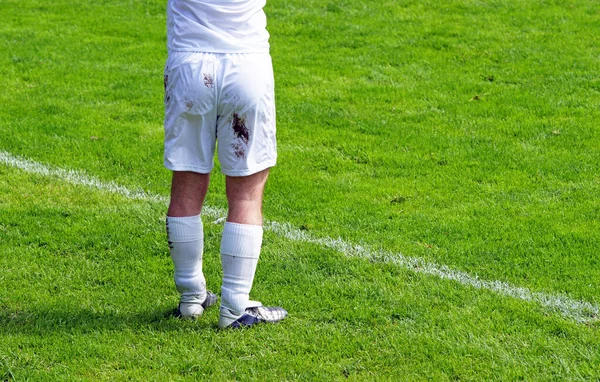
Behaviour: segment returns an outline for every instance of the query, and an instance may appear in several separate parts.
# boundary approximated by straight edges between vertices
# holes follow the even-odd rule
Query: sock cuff
[[[202,240],[203,238],[203,226],[201,216],[197,215],[198,216],[180,217],[171,217],[167,216],[166,221],[166,225],[168,241],[175,242],[188,242]]]
[[[263,226],[240,224],[239,223],[225,222],[221,244],[221,254],[237,257],[250,258],[259,258],[262,244]]]

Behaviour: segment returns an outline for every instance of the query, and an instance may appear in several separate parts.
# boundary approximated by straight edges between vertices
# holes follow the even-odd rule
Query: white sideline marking
[[[16,156],[4,151],[0,151],[0,162],[10,166],[15,167],[28,172],[50,177],[55,177],[73,184],[86,186],[106,191],[124,196],[131,199],[142,200],[166,204],[169,202],[169,198],[162,196],[148,193],[140,189],[132,190],[112,182],[104,182],[97,178],[80,171],[51,167],[26,159]],[[202,211],[209,216],[216,218],[224,215],[227,212],[223,209],[207,206],[205,206]]]
[[[436,264],[417,257],[410,257],[397,253],[381,250],[377,250],[366,246],[349,243],[340,238],[336,239],[325,237],[321,238],[313,236],[286,223],[267,221],[264,228],[290,240],[295,241],[320,245],[341,252],[347,256],[394,264],[414,272],[435,276],[443,279],[455,281],[463,285],[491,291],[501,295],[539,304],[553,312],[558,312],[565,317],[580,323],[589,323],[597,321],[600,315],[600,308],[596,305],[586,301],[572,299],[562,294],[550,294],[532,291],[526,288],[515,286],[505,282],[482,280],[465,272],[452,269],[445,265]],[[148,193],[142,190],[132,190],[112,182],[104,182],[97,178],[80,171],[68,170],[49,166],[13,155],[4,151],[0,151],[0,163],[32,173],[53,177],[78,185],[82,185],[122,195],[128,198],[167,204],[169,199],[163,196]],[[215,223],[220,223],[227,212],[223,209],[204,205],[203,214],[212,219],[216,219]]]

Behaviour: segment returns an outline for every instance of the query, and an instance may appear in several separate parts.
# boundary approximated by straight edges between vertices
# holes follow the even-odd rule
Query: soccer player
[[[267,307],[249,298],[262,243],[263,228],[262,205],[263,191],[269,170],[276,162],[274,84],[265,14],[262,10],[267,0],[167,0],[167,19],[168,56],[164,74],[165,96],[165,166],[173,172],[170,203],[166,220],[168,241],[173,262],[175,284],[180,293],[179,314],[183,317],[197,318],[207,308],[217,302],[217,295],[207,290],[202,268],[203,244],[203,228],[200,214],[207,191],[216,147],[222,172],[226,175],[226,194],[229,206],[220,248],[223,274],[219,324],[220,328],[249,326],[263,322],[278,322],[288,315],[282,307]]]

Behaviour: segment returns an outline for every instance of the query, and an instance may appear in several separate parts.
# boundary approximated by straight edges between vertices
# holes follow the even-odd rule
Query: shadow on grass
[[[176,317],[176,309],[165,311],[150,311],[134,313],[125,313],[110,311],[101,312],[84,309],[77,311],[72,309],[48,308],[40,308],[28,310],[12,310],[0,306],[0,333],[7,334],[41,334],[65,332],[70,333],[88,333],[104,331],[146,331],[150,330],[165,331],[176,331],[182,328],[201,331],[218,331],[217,320],[206,316],[197,320],[183,320]]]

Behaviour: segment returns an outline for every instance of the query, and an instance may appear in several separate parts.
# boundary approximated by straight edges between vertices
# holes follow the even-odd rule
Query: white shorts
[[[165,87],[165,152],[164,163],[166,168],[175,171],[190,171],[200,173],[210,173],[214,166],[214,152],[218,140],[218,157],[222,172],[229,176],[247,176],[276,165],[276,133],[273,72],[271,58],[268,53],[217,54],[213,53],[176,52],[170,54],[165,67],[164,81]]]

